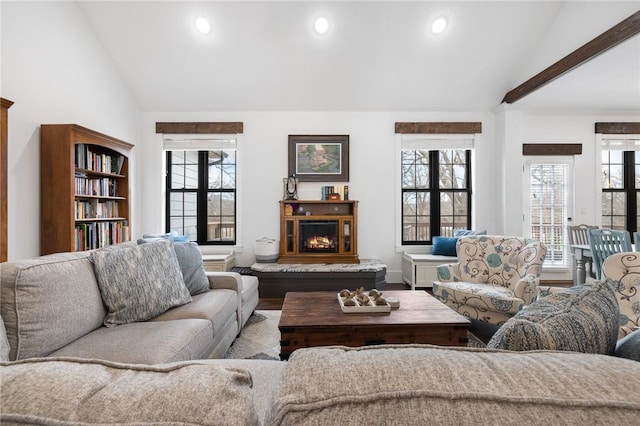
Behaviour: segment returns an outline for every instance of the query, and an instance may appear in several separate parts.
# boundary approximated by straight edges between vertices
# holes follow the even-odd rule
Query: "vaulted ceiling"
[[[498,106],[507,92],[639,10],[639,0],[629,1],[324,1],[226,1],[187,2],[183,1],[78,1],[90,25],[144,111],[484,111]],[[512,104],[518,109],[547,111],[640,113],[640,36],[635,36]],[[313,19],[321,14],[330,20],[329,33],[320,36],[312,31]],[[198,15],[211,20],[212,32],[206,35],[196,33],[193,23]],[[429,25],[438,16],[446,16],[450,26],[441,34],[431,34]]]

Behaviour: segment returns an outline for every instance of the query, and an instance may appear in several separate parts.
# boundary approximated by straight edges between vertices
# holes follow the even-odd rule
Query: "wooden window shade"
[[[156,122],[156,133],[171,134],[234,134],[243,133],[243,122]]]
[[[482,133],[482,122],[395,122],[395,134],[469,134]]]
[[[595,133],[604,134],[640,134],[640,122],[596,122],[595,125]]]
[[[554,156],[577,155],[582,155],[582,144],[523,144],[522,150],[522,154],[526,156]]]

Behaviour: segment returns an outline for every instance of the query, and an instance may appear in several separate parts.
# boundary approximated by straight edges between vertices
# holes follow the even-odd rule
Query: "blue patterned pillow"
[[[432,254],[436,255],[453,256],[457,256],[456,245],[458,238],[454,237],[446,237],[434,236],[433,241]]]
[[[453,235],[454,237],[469,236],[486,235],[488,231],[484,230],[473,230],[459,229],[455,229]]]
[[[128,323],[149,320],[171,308],[191,302],[191,296],[184,282],[171,240],[160,240],[151,243],[115,250],[99,250],[91,254],[100,291],[107,310],[104,325],[108,327]]]
[[[486,347],[520,351],[533,350],[553,350],[614,355],[618,331],[618,303],[613,289],[614,281],[608,280],[590,282],[556,292],[525,307],[503,325],[493,336]]]
[[[637,330],[629,334],[617,342],[615,352],[616,356],[631,359],[636,361],[640,361],[640,329]]]

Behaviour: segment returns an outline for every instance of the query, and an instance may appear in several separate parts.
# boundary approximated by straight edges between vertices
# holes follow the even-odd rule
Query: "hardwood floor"
[[[261,310],[279,310],[282,308],[283,298],[264,298],[260,297],[259,302],[256,309]],[[387,290],[410,290],[409,286],[403,283],[386,283],[385,288]]]

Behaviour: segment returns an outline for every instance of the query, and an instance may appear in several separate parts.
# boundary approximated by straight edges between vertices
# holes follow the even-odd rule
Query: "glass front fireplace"
[[[280,200],[280,252],[278,258],[278,263],[304,264],[309,263],[325,264],[340,263],[359,263],[359,258],[357,252],[357,210],[358,202],[354,200]]]
[[[335,220],[299,220],[299,252],[304,253],[339,253],[339,221]]]

